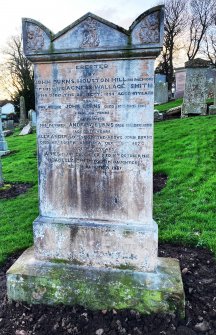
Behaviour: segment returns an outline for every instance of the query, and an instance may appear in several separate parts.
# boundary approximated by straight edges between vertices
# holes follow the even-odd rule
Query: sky
[[[21,32],[21,19],[24,17],[33,19],[39,21],[54,33],[56,33],[63,29],[88,12],[91,12],[126,29],[127,29],[138,16],[148,9],[164,1],[152,0],[54,0],[37,0],[33,1],[29,0],[2,0],[1,3],[0,36],[0,50],[4,47],[10,36]]]

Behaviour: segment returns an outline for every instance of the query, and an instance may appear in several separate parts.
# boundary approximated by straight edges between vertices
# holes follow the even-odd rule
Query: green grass
[[[204,246],[212,250],[216,253],[216,175],[215,171],[216,163],[216,116],[209,116],[207,117],[196,117],[179,120],[168,121],[156,124],[155,129],[155,137],[154,168],[155,172],[164,172],[169,176],[167,186],[159,193],[154,196],[154,217],[159,226],[159,240],[175,243]]]
[[[168,181],[166,187],[154,196],[154,218],[159,226],[159,235],[160,241],[189,245],[203,246],[213,250],[216,256],[216,176],[215,172],[216,162],[216,117],[212,116],[196,117],[155,123],[155,139],[154,172],[165,172],[168,176]],[[32,224],[38,213],[37,172],[36,149],[36,138],[35,133],[27,136],[16,136],[6,137],[10,151],[16,150],[16,153],[2,159],[4,178],[6,183],[13,182],[29,182],[34,185],[28,192],[13,199],[7,200],[0,200],[0,264],[12,253],[30,246],[33,242],[32,235]]]
[[[164,104],[157,105],[156,104],[155,109],[161,112],[165,112],[170,109],[176,107],[181,106],[183,102],[183,99],[181,98],[179,99],[177,99]],[[209,103],[213,102],[215,100],[211,98],[212,99],[207,99],[206,102]]]
[[[32,223],[38,214],[37,174],[36,145],[36,136],[33,134],[26,136],[17,136],[17,134],[6,138],[10,151],[16,151],[16,153],[7,157],[2,158],[3,174],[4,180],[6,184],[12,182],[29,182],[33,184],[33,186],[28,192],[13,199],[7,200],[0,200],[0,263],[6,259],[8,255],[18,250],[24,249],[33,243],[32,234]]]
[[[164,112],[172,108],[177,107],[182,105],[183,101],[183,99],[176,99],[178,100],[171,101],[167,103],[158,105],[155,106],[155,109],[161,112]]]

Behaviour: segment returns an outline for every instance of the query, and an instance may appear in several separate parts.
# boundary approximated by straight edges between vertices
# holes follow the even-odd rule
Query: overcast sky
[[[131,24],[142,12],[164,1],[152,0],[54,0],[56,1],[50,0],[1,0],[0,11],[1,15],[0,24],[0,49],[4,46],[7,40],[10,36],[21,32],[21,18],[23,17],[35,19],[43,24],[54,33],[56,33],[63,29],[88,12],[91,12],[127,29]]]

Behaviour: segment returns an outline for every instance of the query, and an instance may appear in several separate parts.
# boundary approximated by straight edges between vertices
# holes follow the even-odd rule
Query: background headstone
[[[5,120],[3,123],[3,129],[6,130],[13,130],[14,128],[14,120]]]
[[[3,177],[2,166],[1,159],[1,155],[0,158],[0,189],[4,184]]]
[[[186,117],[189,115],[207,115],[207,106],[206,101],[208,94],[207,74],[208,72],[209,62],[205,60],[199,59],[195,59],[185,63],[186,71],[186,79],[184,96],[181,114],[182,117]]]
[[[34,64],[37,120],[40,214],[34,223],[34,252],[30,250],[26,251],[7,273],[8,295],[10,299],[52,304],[57,303],[80,304],[93,309],[132,308],[146,313],[178,310],[181,316],[184,314],[184,298],[179,265],[176,260],[157,258],[158,230],[152,216],[153,188],[153,149],[154,59],[160,53],[163,42],[163,6],[158,6],[142,14],[132,25],[128,31],[89,13],[56,35],[34,20],[24,19],[23,24],[24,48],[26,55]]]
[[[186,76],[186,69],[184,68],[176,68],[175,71],[175,99],[182,98],[184,95],[185,86]]]
[[[22,136],[28,135],[28,134],[32,133],[32,129],[33,131],[31,124],[31,122],[30,122],[25,126],[24,126],[19,135]]]
[[[166,75],[162,74],[155,74],[154,79],[155,77],[155,83],[162,82],[162,83],[166,83]]]
[[[36,111],[35,111],[32,109],[30,109],[28,113],[28,117],[30,122],[31,122],[31,126],[34,127],[36,127]]]
[[[1,113],[1,107],[0,109],[0,156],[3,155],[7,154],[9,152],[6,140],[5,141],[5,136],[4,136],[2,124]]]
[[[214,101],[213,105],[209,106],[209,114],[212,115],[216,114],[216,69],[214,69],[213,72],[214,76],[213,74],[213,91]]]
[[[20,114],[19,127],[22,128],[28,123],[27,117],[26,114],[25,100],[23,96],[21,96],[20,99]]]
[[[168,102],[168,83],[166,82],[167,83],[160,82],[156,82],[155,84],[154,103],[157,104],[162,104]]]

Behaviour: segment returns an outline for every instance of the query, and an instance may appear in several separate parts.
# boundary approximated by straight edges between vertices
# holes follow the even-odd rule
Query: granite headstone
[[[197,59],[192,60],[185,63],[186,71],[186,79],[184,96],[181,113],[181,117],[186,117],[190,115],[207,115],[207,106],[206,101],[208,94],[207,74],[208,72],[209,62],[205,60],[197,58]]]
[[[172,259],[157,258],[158,242],[158,234],[157,225],[152,218],[153,186],[153,116],[154,94],[154,59],[160,52],[163,42],[163,6],[158,6],[140,15],[127,31],[91,13],[87,14],[59,33],[55,35],[38,22],[30,19],[23,19],[24,50],[28,59],[34,63],[37,120],[40,214],[34,223],[34,252],[28,249],[7,273],[9,299],[52,304],[58,303],[79,304],[94,309],[130,308],[146,313],[161,311],[178,311],[182,317],[184,313],[184,296],[178,262]]]

